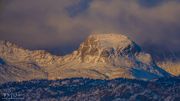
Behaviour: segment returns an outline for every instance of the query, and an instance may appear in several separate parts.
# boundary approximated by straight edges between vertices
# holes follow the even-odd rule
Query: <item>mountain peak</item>
[[[128,39],[128,37],[122,34],[112,33],[105,33],[107,34],[100,33],[97,33],[89,35],[88,39],[89,38],[94,37],[94,38],[103,39],[119,39],[117,38],[122,39]]]
[[[83,62],[94,63],[99,63],[97,62],[104,63],[108,63],[116,60],[113,60],[119,58],[122,56],[130,56],[141,51],[141,48],[127,37],[127,36],[119,34],[115,34],[109,33],[111,34],[93,34],[91,35],[81,44],[79,49],[77,50],[75,58],[76,57],[80,57],[81,60],[79,60]]]
[[[132,44],[132,42],[127,36],[120,34],[115,34],[111,33],[109,34],[91,34],[87,39],[87,41],[97,43],[99,44],[99,47],[104,48],[116,48],[122,46],[122,47],[126,45]]]
[[[97,74],[99,78],[106,78],[110,79],[119,77],[128,78],[129,78],[151,79],[169,75],[167,74],[169,73],[164,73],[163,70],[159,69],[154,62],[150,54],[147,53],[142,50],[141,49],[138,45],[126,36],[124,35],[119,34],[115,34],[109,33],[111,34],[93,34],[88,37],[80,46],[78,50],[74,51],[73,54],[68,55],[64,57],[63,58],[63,67],[68,69],[70,71],[74,70],[73,71],[73,72],[77,71],[76,75],[82,75],[85,77],[96,78]]]

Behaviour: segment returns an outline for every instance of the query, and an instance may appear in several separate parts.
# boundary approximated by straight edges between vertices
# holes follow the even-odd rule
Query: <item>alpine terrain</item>
[[[54,80],[59,79],[79,77],[95,79],[107,79],[122,78],[137,79],[146,80],[150,80],[163,77],[167,77],[172,76],[163,70],[164,69],[159,68],[153,60],[150,54],[147,53],[142,50],[141,47],[124,35],[118,34],[103,34],[92,34],[82,43],[78,49],[71,54],[64,56],[58,56],[52,55],[45,51],[39,50],[33,51],[25,49],[7,41],[0,41],[0,83],[3,83],[11,81],[22,81],[36,79],[45,79]]]

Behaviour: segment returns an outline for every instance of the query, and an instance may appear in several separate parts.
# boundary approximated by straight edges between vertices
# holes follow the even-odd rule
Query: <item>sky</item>
[[[125,34],[133,40],[138,44],[143,47],[144,50],[153,54],[158,57],[163,57],[165,53],[180,57],[180,12],[180,0],[0,0],[0,40],[7,40],[29,49],[45,49],[53,53],[62,55],[67,54],[78,48],[79,44],[87,38],[87,36],[94,32],[103,33],[114,33]]]

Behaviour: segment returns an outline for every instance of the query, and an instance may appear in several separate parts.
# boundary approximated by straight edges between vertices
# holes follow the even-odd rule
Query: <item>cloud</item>
[[[78,2],[78,0],[70,1],[64,0],[58,1],[60,0],[54,0],[51,2],[52,0],[37,0],[39,1],[34,0],[28,1],[30,0],[24,0],[20,2],[15,0],[10,2],[6,3],[5,7],[0,17],[1,22],[0,27],[1,39],[5,39],[9,40],[14,41],[28,47],[42,47],[49,46],[56,44],[60,44],[67,40],[68,42],[68,38],[72,36],[73,35],[66,36],[67,32],[65,32],[59,33],[59,30],[62,29],[65,31],[68,29],[63,28],[58,28],[48,23],[51,18],[54,18],[59,21],[62,22],[61,25],[63,25],[66,23],[63,23],[70,20],[66,10],[65,8]]]
[[[180,52],[180,46],[179,48],[180,40],[179,41],[180,33],[180,14],[177,12],[180,11],[180,2],[177,0],[158,0],[160,1],[152,0],[147,1],[143,0],[52,0],[24,0],[20,2],[18,0],[14,0],[7,3],[4,3],[7,0],[3,0],[4,6],[0,14],[0,39],[5,39],[13,41],[22,45],[26,47],[35,48],[53,48],[67,46],[78,45],[82,41],[92,32],[98,32],[107,33],[109,32],[122,33],[127,35],[147,50],[151,50],[152,52],[153,47],[158,52],[171,50],[175,52]],[[75,48],[73,46],[71,50]]]

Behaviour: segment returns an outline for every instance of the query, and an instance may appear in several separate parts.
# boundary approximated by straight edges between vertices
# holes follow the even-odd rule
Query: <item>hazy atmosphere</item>
[[[92,32],[100,32],[106,33],[111,32],[124,34],[128,36],[137,43],[141,45],[146,50],[156,54],[170,52],[176,55],[180,54],[180,39],[180,13],[178,13],[180,10],[180,4],[179,0],[20,0],[0,0],[0,39],[9,41],[14,42],[26,48],[35,49],[45,49],[54,53],[62,55],[69,53],[77,48],[82,41]]]

